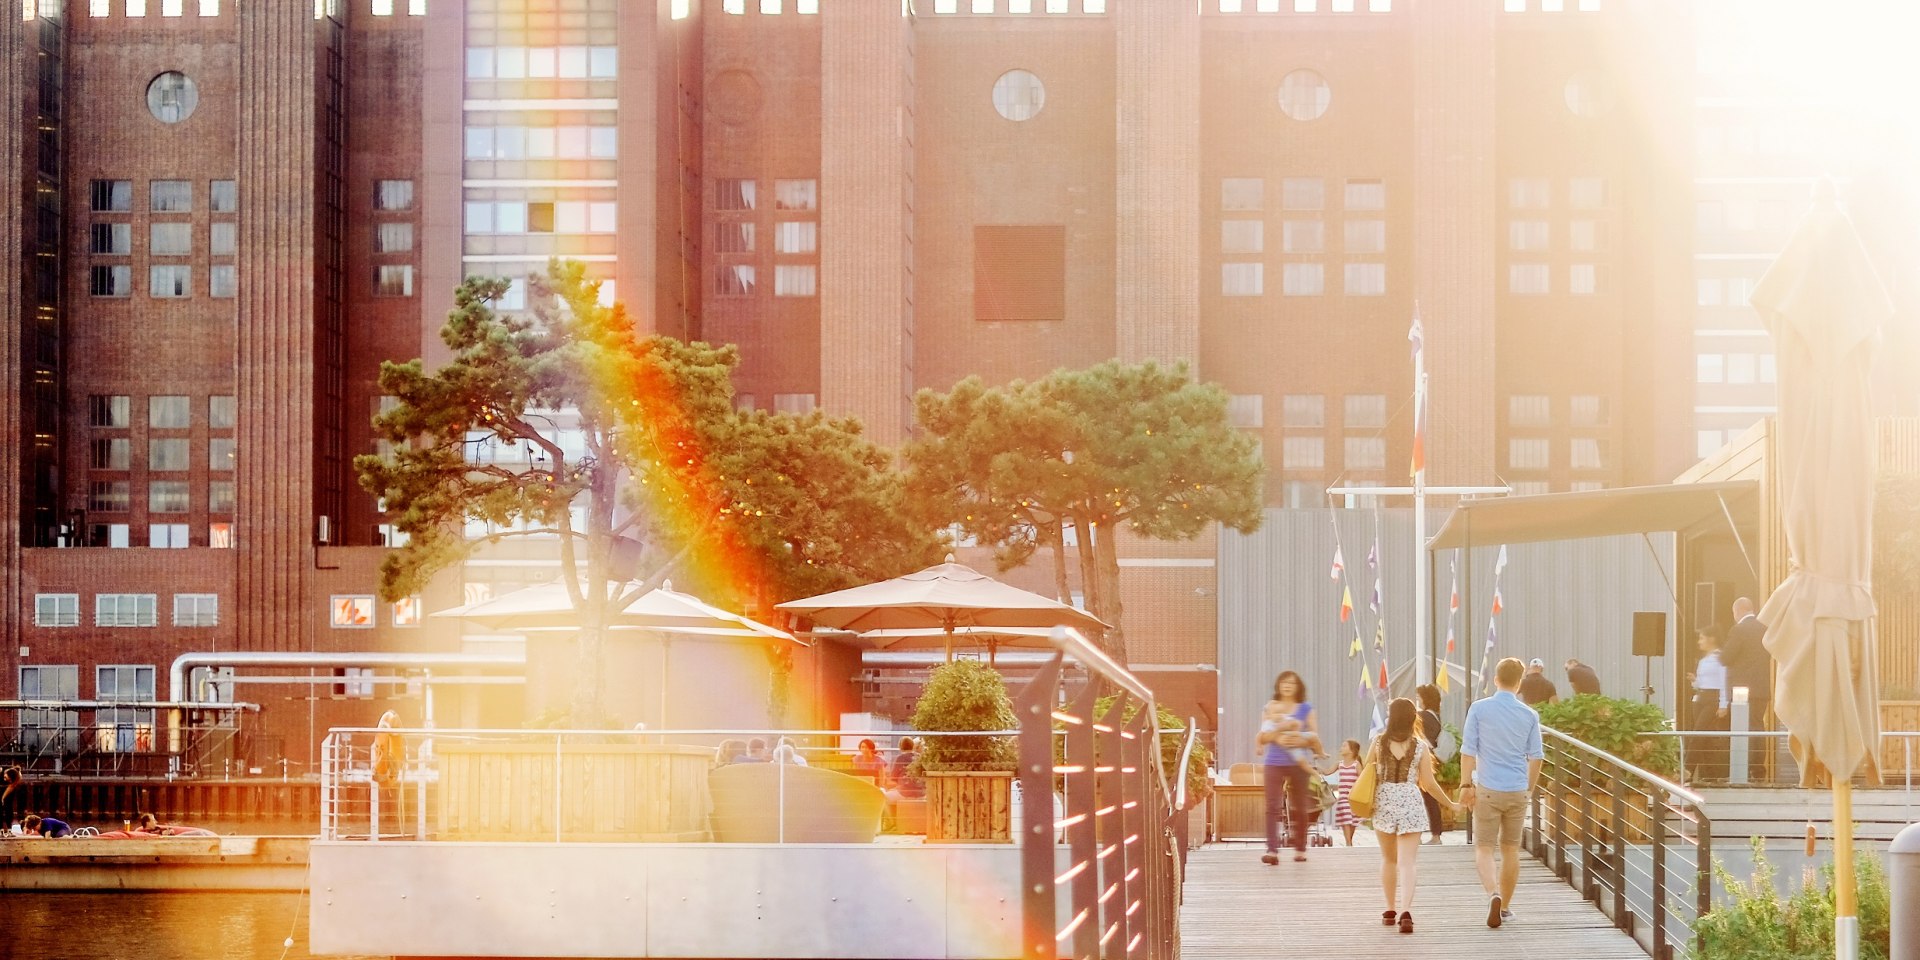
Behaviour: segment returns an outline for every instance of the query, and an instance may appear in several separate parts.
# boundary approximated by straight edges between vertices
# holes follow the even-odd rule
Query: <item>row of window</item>
[[[1756,281],[1746,277],[1705,277],[1696,279],[1697,305],[1703,307],[1743,307],[1749,305],[1749,299]]]
[[[585,234],[618,232],[617,204],[613,202],[586,202],[468,201],[465,205],[465,232],[470,235],[503,234]]]
[[[1552,231],[1550,222],[1544,220],[1516,219],[1509,221],[1509,248],[1515,252],[1536,253],[1549,251],[1552,247]],[[1567,225],[1567,245],[1569,250],[1577,252],[1592,252],[1605,249],[1607,242],[1606,223],[1591,219],[1570,220]]]
[[[967,12],[978,14],[994,14],[1004,8],[1004,12],[1015,14],[1027,14],[1036,12],[1102,14],[1107,13],[1107,0],[934,0],[932,12],[936,14],[956,14],[961,12],[963,3]],[[760,12],[776,14],[781,12],[782,0],[758,0]],[[739,14],[745,11],[748,0],[724,0],[724,10],[729,13]],[[818,0],[793,0],[799,13],[817,13]]]
[[[1514,178],[1509,181],[1509,206],[1514,209],[1544,210],[1553,208],[1553,181],[1548,178]],[[1567,206],[1576,210],[1593,210],[1604,209],[1607,199],[1606,182],[1602,177],[1574,177],[1567,181]]]
[[[1265,180],[1260,178],[1223,178],[1221,182],[1221,209],[1226,212],[1260,211],[1266,209]],[[1279,210],[1323,210],[1326,205],[1326,182],[1321,177],[1289,177],[1281,179],[1281,202]],[[1347,179],[1344,184],[1343,210],[1379,211],[1386,209],[1386,194],[1384,182],[1378,179]]]
[[[148,398],[148,426],[157,429],[186,429],[192,425],[192,398],[184,395],[155,395]],[[127,428],[131,426],[132,397],[125,395],[90,395],[89,400],[89,425],[98,428]],[[207,398],[207,412],[208,426],[217,429],[229,429],[235,427],[237,408],[235,397],[231,395],[212,395]]]
[[[93,625],[97,627],[152,627],[157,625],[157,594],[115,593],[95,594]],[[35,595],[34,626],[51,628],[75,627],[80,625],[80,595],[73,593],[40,593]],[[172,609],[172,625],[178,627],[214,627],[219,623],[217,594],[174,594]]]
[[[1509,267],[1509,293],[1516,295],[1546,295],[1552,293],[1552,269],[1550,265],[1537,263],[1511,263]],[[1573,264],[1568,267],[1567,292],[1572,295],[1581,296],[1595,295],[1597,291],[1597,266],[1593,264]]]
[[[148,183],[149,213],[190,213],[194,208],[194,182],[189,180],[153,180]],[[95,179],[90,182],[90,206],[94,213],[126,213],[132,211],[133,181],[125,180]],[[209,209],[215,213],[237,213],[237,183],[233,180],[209,180]]]
[[[1542,437],[1515,437],[1509,439],[1508,464],[1510,469],[1543,471],[1550,469],[1553,440]],[[1605,439],[1587,437],[1576,437],[1569,440],[1568,466],[1575,470],[1605,470],[1609,445]]]
[[[1218,10],[1222,13],[1261,12],[1282,12],[1283,0],[1218,0]],[[1336,13],[1349,13],[1364,9],[1369,12],[1392,12],[1392,0],[1326,0],[1326,9]],[[1293,13],[1313,13],[1322,10],[1322,0],[1284,0]]]
[[[334,595],[330,601],[330,626],[337,629],[370,629],[376,626],[376,613],[378,606],[374,595]],[[416,627],[420,625],[423,613],[419,597],[406,597],[389,604],[391,625],[397,627]]]
[[[1248,297],[1265,295],[1264,264],[1256,263],[1222,263],[1222,295],[1230,297]],[[1317,296],[1325,293],[1325,265],[1318,263],[1286,263],[1281,265],[1282,294],[1286,296]],[[1343,265],[1344,293],[1349,296],[1383,296],[1386,292],[1386,266],[1379,263],[1349,263]]]
[[[1772,384],[1777,382],[1776,355],[1771,353],[1703,353],[1697,355],[1697,382],[1704,384]]]
[[[612,46],[575,46],[541,47],[501,46],[497,47],[468,47],[466,53],[466,76],[471,79],[611,79],[617,77],[618,49]]]
[[[155,711],[148,709],[111,708],[94,710],[95,749],[103,753],[140,752],[155,749]],[[49,750],[74,751],[79,749],[80,731],[77,710],[23,709],[18,714],[21,744],[34,751]],[[149,703],[155,700],[156,667],[149,665],[104,665],[96,667],[96,700],[127,703]],[[64,701],[79,700],[78,665],[24,665],[20,669],[19,698],[25,700]]]
[[[1326,427],[1326,396],[1318,394],[1288,394],[1281,397],[1281,427],[1317,429]],[[1363,394],[1342,397],[1344,426],[1350,429],[1378,429],[1387,426],[1386,395]],[[1235,395],[1229,399],[1229,416],[1231,425],[1237,427],[1256,428],[1264,426],[1264,395]]]
[[[1312,254],[1326,252],[1326,222],[1318,220],[1287,219],[1281,223],[1281,253]],[[1237,219],[1222,219],[1221,224],[1221,251],[1227,255],[1265,252],[1265,222],[1261,220]],[[1344,222],[1342,251],[1351,254],[1381,254],[1386,250],[1386,221],[1376,219],[1350,220]]]
[[[195,545],[188,524],[176,523],[148,524],[148,546],[153,548],[184,549]],[[86,544],[91,546],[125,549],[132,547],[132,527],[125,523],[90,524],[90,536]],[[205,541],[198,545],[219,549],[233,548],[233,524],[229,521],[209,522]]]
[[[814,221],[782,221],[773,224],[773,251],[778,254],[793,255],[813,254],[818,250],[818,223]],[[756,251],[758,224],[747,221],[723,221],[716,224],[716,251],[720,253],[751,253]]]
[[[1783,235],[1789,232],[1794,225],[1796,213],[1805,206],[1778,199],[1759,200],[1748,198],[1730,198],[1722,200],[1702,200],[1696,202],[1696,227],[1701,234],[1709,236],[1725,232]]]
[[[1581,12],[1599,12],[1602,7],[1602,0],[1504,0],[1504,11],[1510,13],[1527,13],[1531,5],[1536,4],[1539,12],[1563,12],[1576,9]]]
[[[156,222],[149,223],[149,240],[148,253],[155,256],[187,256],[192,254],[193,225],[188,222]],[[124,222],[91,223],[89,234],[89,252],[96,255],[124,256],[133,254],[132,224]],[[235,254],[237,243],[237,223],[230,221],[220,221],[209,224],[208,251],[213,256],[231,256]]]
[[[132,18],[146,17],[150,6],[157,7],[159,17],[184,17],[190,0],[124,0],[124,16]],[[113,0],[89,0],[88,15],[94,19],[112,16]],[[201,17],[216,17],[220,14],[221,0],[191,0]],[[26,0],[26,14],[24,19],[33,20],[34,0]],[[51,5],[45,0],[41,0],[41,5]],[[425,0],[417,0],[423,4]]]
[[[147,483],[147,512],[157,514],[177,514],[189,512],[191,504],[190,481],[170,480],[155,480]],[[93,480],[89,486],[88,510],[100,513],[128,512],[131,505],[131,482],[126,480]],[[213,480],[208,482],[207,509],[209,513],[230,514],[234,510],[235,486],[232,480]]]
[[[1553,398],[1545,395],[1516,395],[1508,397],[1508,426],[1512,428],[1546,428],[1554,425]],[[1606,427],[1610,421],[1608,397],[1596,395],[1575,395],[1569,398],[1568,425],[1578,428]]]
[[[149,265],[148,293],[154,299],[190,299],[194,291],[191,265]],[[91,296],[107,298],[125,298],[133,295],[133,274],[131,265],[92,265],[89,269],[89,291]],[[224,299],[237,297],[237,266],[230,264],[209,265],[207,293],[208,297]]]
[[[817,295],[817,267],[812,264],[777,264],[774,268],[774,295],[778,297],[812,297]],[[715,295],[723,297],[745,297],[754,295],[759,289],[756,266],[748,264],[722,264],[716,272]]]
[[[813,179],[779,179],[774,181],[774,211],[810,211],[819,209],[818,181]],[[758,209],[758,181],[749,179],[717,179],[716,183],[715,208],[722,211],[749,211]]]
[[[1288,470],[1326,470],[1325,438],[1316,436],[1286,436],[1282,443],[1282,468]],[[1343,470],[1382,470],[1386,468],[1386,442],[1383,437],[1343,437]]]
[[[528,127],[524,126],[467,126],[465,133],[465,158],[472,160],[616,159],[618,147],[618,127],[610,125],[591,126]]]

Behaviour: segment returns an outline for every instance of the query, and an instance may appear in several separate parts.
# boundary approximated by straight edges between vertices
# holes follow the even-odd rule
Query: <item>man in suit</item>
[[[1741,597],[1734,602],[1734,625],[1726,634],[1726,649],[1720,652],[1720,660],[1726,663],[1726,681],[1735,687],[1747,687],[1747,729],[1752,730],[1773,730],[1765,710],[1774,703],[1774,661],[1761,641],[1766,635],[1766,625],[1753,612],[1753,600]]]

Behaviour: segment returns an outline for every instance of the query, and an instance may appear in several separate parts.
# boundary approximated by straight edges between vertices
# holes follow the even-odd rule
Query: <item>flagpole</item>
[[[1432,682],[1432,640],[1429,625],[1431,615],[1428,587],[1430,556],[1427,548],[1425,478],[1424,462],[1413,472],[1415,544],[1415,636],[1414,651],[1418,681],[1422,685]],[[1424,349],[1415,352],[1415,396],[1416,416],[1420,415],[1420,408],[1425,401]]]

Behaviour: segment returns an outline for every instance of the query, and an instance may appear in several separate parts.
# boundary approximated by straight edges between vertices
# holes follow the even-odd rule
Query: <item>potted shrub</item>
[[[1538,706],[1543,725],[1661,777],[1674,779],[1678,770],[1678,743],[1674,737],[1649,737],[1642,734],[1671,730],[1673,726],[1659,706],[1586,693],[1555,703]],[[1602,835],[1612,830],[1612,796],[1609,782],[1590,782],[1574,777],[1546,785],[1549,806],[1558,796],[1566,823],[1554,822],[1551,805],[1546,810],[1549,831],[1558,834],[1563,828],[1571,841],[1581,838],[1581,826],[1577,821],[1581,794],[1585,794],[1594,819]],[[1652,815],[1644,799],[1636,794],[1628,796],[1627,808],[1629,837],[1636,839],[1652,832]]]
[[[1189,757],[1185,774],[1187,793],[1187,809],[1193,809],[1203,804],[1212,792],[1212,783],[1206,772],[1213,762],[1212,752],[1204,743],[1196,741]],[[1161,765],[1171,774],[1177,764],[1185,733],[1163,733],[1160,738]],[[1160,704],[1157,708],[1158,726],[1164,730],[1184,730],[1187,721]],[[1111,709],[1115,699],[1113,694],[1096,699],[1093,715],[1102,718]],[[1123,724],[1131,721],[1139,711],[1138,702],[1130,697],[1128,705],[1119,719]],[[1062,745],[1056,741],[1055,751],[1058,756]],[[1106,758],[1097,756],[1097,762],[1104,763]],[[1169,782],[1169,789],[1177,788],[1176,784]]]
[[[1011,842],[1011,788],[1018,755],[1016,742],[1009,736],[938,736],[925,738],[912,772],[926,784],[928,842]],[[1013,730],[1019,725],[1001,674],[976,660],[958,660],[935,668],[917,703],[910,725],[917,731],[948,733]]]

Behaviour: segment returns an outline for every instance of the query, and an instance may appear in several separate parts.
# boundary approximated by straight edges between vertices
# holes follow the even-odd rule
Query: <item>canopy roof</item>
[[[1526,543],[1687,530],[1707,522],[1727,523],[1730,511],[1737,518],[1754,496],[1758,486],[1752,480],[1703,483],[1687,483],[1462,501],[1427,545],[1430,550],[1451,549],[1466,546]]]

